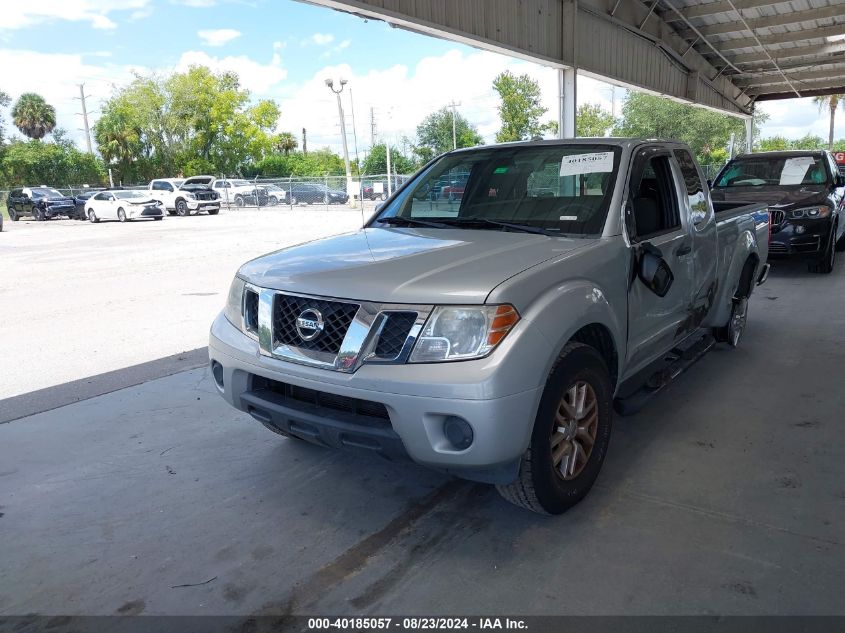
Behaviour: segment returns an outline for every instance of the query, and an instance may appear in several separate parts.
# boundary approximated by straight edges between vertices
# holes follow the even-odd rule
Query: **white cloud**
[[[320,57],[323,58],[328,58],[333,55],[341,52],[347,48],[351,45],[351,40],[346,39],[322,53]]]
[[[94,29],[114,29],[117,25],[107,14],[122,11],[131,11],[136,12],[149,10],[150,0],[27,0],[27,1],[3,2],[3,17],[0,23],[0,31],[24,28],[45,22],[59,20],[88,22]]]
[[[322,46],[330,44],[334,39],[334,35],[330,34],[316,33],[311,36],[311,40],[316,44]]]
[[[769,120],[762,125],[761,137],[783,136],[789,139],[795,139],[800,138],[808,134],[827,139],[829,128],[828,109],[820,110],[811,97],[785,100],[760,102],[757,108],[769,116]],[[834,138],[842,138],[845,125],[842,121],[843,117],[839,116],[835,120],[836,126]]]
[[[240,78],[241,85],[257,95],[262,96],[267,95],[278,88],[278,84],[287,77],[287,70],[281,66],[281,59],[275,54],[270,64],[263,64],[245,56],[229,56],[218,58],[201,51],[189,51],[182,54],[177,65],[177,70],[182,71],[193,65],[203,65],[217,71],[229,71],[237,73]]]
[[[207,30],[201,30],[197,32],[198,37],[207,45],[215,47],[222,46],[236,39],[242,35],[240,31],[233,29],[223,28],[225,29]]]
[[[281,101],[282,116],[279,129],[300,131],[303,126],[308,129],[309,147],[329,146],[338,151],[340,147],[339,127],[335,98],[324,85],[325,78],[350,80],[343,94],[348,133],[352,131],[349,89],[354,97],[359,153],[370,145],[370,107],[374,108],[379,135],[398,143],[403,135],[414,138],[417,126],[426,115],[445,106],[453,99],[461,103],[457,110],[479,129],[486,141],[492,142],[499,127],[498,96],[491,87],[495,76],[506,69],[518,74],[527,73],[539,82],[542,90],[542,103],[549,110],[543,120],[557,120],[557,76],[555,70],[488,52],[464,52],[453,50],[439,56],[422,58],[413,68],[400,65],[359,74],[346,64],[328,65],[303,84],[288,88]],[[581,76],[578,85],[578,103],[597,103],[611,110],[611,90],[609,85]],[[617,99],[621,100],[623,90],[617,89]]]
[[[33,91],[41,94],[56,110],[58,126],[66,130],[79,147],[85,148],[84,133],[79,130],[83,127],[79,99],[79,84],[84,82],[90,121],[92,125],[98,116],[101,103],[110,97],[115,87],[128,83],[132,78],[131,70],[146,71],[143,67],[121,66],[107,62],[99,52],[74,54],[49,54],[26,50],[0,49],[0,66],[3,70],[2,87],[15,100],[21,93]],[[7,134],[17,133],[6,115]],[[96,64],[87,62],[85,57],[91,57]]]

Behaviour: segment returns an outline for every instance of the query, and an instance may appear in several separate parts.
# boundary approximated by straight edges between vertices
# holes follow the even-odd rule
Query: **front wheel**
[[[176,212],[178,216],[184,217],[189,216],[190,212],[186,201],[181,199],[176,202]]]
[[[560,514],[575,505],[586,496],[597,478],[609,445],[612,422],[612,387],[609,371],[602,356],[593,347],[572,341],[566,345],[546,384],[534,424],[529,446],[522,458],[517,479],[510,484],[497,486],[501,495],[511,503],[539,513]]]
[[[100,220],[96,215],[93,209],[89,209],[88,212],[88,218],[91,223],[98,223]]]
[[[272,206],[276,206],[278,203],[278,199],[276,198],[277,197],[271,196],[268,201],[269,205]]]
[[[836,227],[833,227],[829,241],[824,251],[821,255],[818,260],[808,263],[808,270],[813,273],[828,274],[832,272],[835,264],[836,250],[835,237]]]
[[[19,217],[17,213],[14,208],[9,208],[8,211],[9,217],[13,222],[17,222],[19,219]]]
[[[386,193],[382,193],[380,197],[381,200],[384,201],[387,199],[387,195]]]
[[[243,196],[238,195],[234,197],[234,202],[237,207],[241,208],[245,206],[245,200]]]
[[[33,214],[35,221],[41,222],[46,221],[46,217],[44,213],[41,209],[35,209],[33,210]]]
[[[118,220],[122,223],[125,223],[127,219],[126,216],[125,212],[123,208],[119,208],[117,212],[117,216]]]

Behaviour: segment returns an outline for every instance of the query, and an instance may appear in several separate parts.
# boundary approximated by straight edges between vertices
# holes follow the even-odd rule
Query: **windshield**
[[[149,198],[149,194],[145,192],[132,190],[128,190],[124,191],[118,191],[114,192],[115,196],[120,199],[134,199]]]
[[[717,180],[715,188],[740,187],[804,185],[824,185],[828,178],[822,157],[807,155],[805,156],[752,156],[735,160],[728,164]]]
[[[50,188],[34,188],[32,191],[34,197],[59,198],[66,197],[58,191],[54,189]]]
[[[601,145],[554,145],[487,148],[446,155],[421,174],[385,208],[376,221],[387,224],[397,224],[401,221],[435,223],[443,227],[502,229],[517,226],[531,228],[553,235],[598,235],[602,231],[613,191],[621,153],[620,148]]]
[[[235,180],[231,181],[232,185],[238,187],[250,186],[252,184],[251,183],[245,180]]]

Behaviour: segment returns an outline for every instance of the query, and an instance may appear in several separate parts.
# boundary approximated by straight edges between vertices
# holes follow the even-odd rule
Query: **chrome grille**
[[[375,357],[381,360],[395,360],[401,352],[408,336],[417,318],[417,312],[392,312],[386,314],[386,321],[381,330],[375,350]]]
[[[770,226],[779,226],[784,223],[785,219],[785,211],[778,209],[769,208],[770,220]]]
[[[288,295],[279,293],[275,297],[273,308],[273,328],[274,346],[284,345],[307,350],[337,354],[355,315],[359,308],[358,304]],[[313,340],[307,341],[302,338],[296,328],[297,318],[308,309],[318,310],[322,316],[324,323],[323,331]]]

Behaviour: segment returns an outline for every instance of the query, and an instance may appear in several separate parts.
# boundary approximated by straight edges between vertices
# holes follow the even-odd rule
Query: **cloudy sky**
[[[552,69],[389,27],[384,24],[289,0],[28,0],[5,4],[0,30],[0,88],[14,97],[29,90],[40,93],[57,108],[58,122],[82,146],[84,142],[78,84],[84,83],[92,122],[96,119],[101,101],[132,79],[133,72],[167,73],[197,64],[239,72],[242,83],[254,96],[277,99],[283,112],[279,128],[299,135],[307,127],[309,147],[339,147],[339,124],[335,99],[323,82],[328,78],[349,80],[343,95],[349,133],[353,133],[353,109],[358,148],[363,152],[371,142],[371,111],[379,137],[399,141],[403,134],[412,137],[417,124],[428,113],[456,100],[460,111],[491,141],[497,128],[496,98],[490,85],[501,70],[531,74],[539,80],[550,119],[555,117],[556,75]],[[808,99],[764,103],[761,108],[771,116],[763,131],[764,136],[781,134],[794,139],[809,133],[827,136],[827,117]],[[617,114],[625,91],[581,76],[578,87],[578,102],[599,103],[609,110],[615,95]],[[844,115],[837,127],[837,138],[845,136]],[[0,113],[8,121],[8,110]]]

